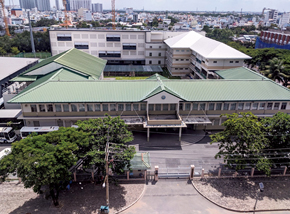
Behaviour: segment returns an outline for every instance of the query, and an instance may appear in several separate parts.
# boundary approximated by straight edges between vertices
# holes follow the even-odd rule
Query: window
[[[189,59],[186,59],[186,61],[189,61]]]
[[[93,110],[93,105],[91,104],[87,104],[87,111],[92,112]]]
[[[267,110],[272,110],[273,104],[274,103],[268,103],[267,106]]]
[[[236,110],[236,103],[231,103],[230,108],[230,110]]]
[[[161,111],[161,104],[156,104],[155,107],[155,111]]]
[[[217,61],[213,61],[213,63],[217,63]]]
[[[106,35],[106,41],[111,41],[120,42],[120,35],[115,35],[117,34],[113,35]]]
[[[110,111],[116,111],[116,104],[110,104]]]
[[[99,104],[95,104],[95,111],[101,111],[101,105]]]
[[[184,61],[184,59],[181,59],[181,61]]]
[[[257,110],[258,108],[258,103],[253,103],[252,108],[253,110]]]
[[[233,61],[230,61],[230,63],[233,63]]]
[[[161,53],[159,53],[158,56],[161,56]]]
[[[159,46],[159,50],[160,49],[163,47]]]
[[[102,104],[102,111],[108,111],[108,104]]]
[[[152,53],[149,53],[149,56],[152,56]]]
[[[181,52],[184,52],[184,50],[181,50]]]
[[[53,106],[54,105],[50,104],[48,105],[47,106],[47,111],[49,112],[53,112]]]
[[[287,103],[282,103],[281,108],[281,110],[285,110],[287,106]]]
[[[35,127],[39,127],[40,126],[40,122],[38,121],[33,121],[33,126]]]
[[[183,110],[183,103],[179,103],[179,110]]]
[[[176,50],[176,52],[179,52],[179,50]]]
[[[190,111],[191,107],[191,103],[186,103],[185,105],[185,109],[186,111]]]
[[[136,43],[123,43],[123,50],[136,50]]]
[[[215,104],[213,103],[209,103],[208,110],[214,110]]]
[[[198,110],[198,103],[193,103],[192,111],[193,110]]]
[[[60,104],[56,104],[55,107],[56,112],[62,112],[62,108]]]
[[[168,111],[168,104],[163,104],[163,111]]]
[[[72,41],[71,34],[58,34],[57,37],[57,41]]]
[[[214,125],[215,126],[219,126],[220,119],[215,119],[214,122],[213,126]]]
[[[239,63],[239,61],[235,61],[235,63]]]
[[[275,103],[274,106],[274,110],[279,110],[280,103]]]
[[[265,103],[260,103],[259,108],[259,110],[264,110],[265,108]]]
[[[139,104],[133,104],[133,108],[135,111],[139,111]]]
[[[199,107],[199,110],[205,110],[205,103],[201,103]]]
[[[158,64],[161,64],[161,61],[159,59]]]
[[[39,111],[41,112],[45,112],[45,106],[43,105],[39,105]]]
[[[124,111],[124,104],[118,104],[118,111]]]
[[[175,68],[175,70],[178,70],[178,68]]]
[[[176,109],[176,104],[170,104],[170,109],[171,111],[175,111]]]
[[[73,112],[77,112],[77,106],[75,104],[71,104],[71,111]]]
[[[131,104],[126,104],[126,111],[131,111]]]
[[[179,61],[179,59],[176,59],[176,61]]]
[[[100,59],[102,57],[108,57],[117,58],[121,57],[121,52],[119,51],[99,51],[99,55]]]
[[[150,59],[149,64],[152,64],[152,61]]]
[[[229,110],[229,103],[224,103],[223,108],[223,110]]]
[[[63,111],[65,112],[69,112],[69,105],[68,104],[64,104],[63,107]]]
[[[251,103],[246,103],[245,106],[245,110],[250,110],[251,106]]]
[[[30,105],[31,109],[31,112],[37,112],[37,106],[35,105]]]
[[[152,46],[149,47],[152,49]]]
[[[84,112],[85,110],[85,104],[79,104],[79,110],[80,112]]]
[[[146,111],[146,104],[143,104],[142,102],[141,107],[141,111]]]
[[[149,104],[149,111],[153,111],[154,109],[154,104]]]
[[[222,103],[217,103],[216,106],[216,110],[221,110],[222,108]]]
[[[239,103],[238,106],[238,110],[243,110],[244,106],[244,103]]]
[[[88,43],[83,43],[85,42],[81,43],[75,43],[74,45],[76,49],[89,49],[89,47]]]

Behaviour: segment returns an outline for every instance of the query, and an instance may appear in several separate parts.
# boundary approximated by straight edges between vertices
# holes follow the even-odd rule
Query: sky
[[[262,11],[264,7],[278,10],[281,12],[290,12],[290,0],[194,0],[133,0],[116,0],[116,9],[122,9],[126,7],[133,7],[133,9],[140,9],[151,10],[168,10],[181,11],[185,10],[196,11],[196,10],[201,11],[241,11],[241,7],[243,11],[263,12]],[[92,0],[92,3],[103,3],[103,9],[111,9],[111,0]],[[55,6],[55,0],[50,0],[51,6]],[[15,4],[19,4],[18,0],[13,0]],[[5,0],[6,5],[9,4],[9,0]],[[59,4],[62,5],[62,0],[59,0]]]

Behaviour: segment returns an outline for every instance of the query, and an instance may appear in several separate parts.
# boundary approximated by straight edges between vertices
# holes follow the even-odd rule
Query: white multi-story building
[[[69,0],[69,6],[71,11],[76,11],[82,7],[83,8],[85,8],[89,10],[91,9],[91,4],[92,6],[91,0]]]
[[[101,3],[96,3],[92,4],[92,12],[98,12],[102,13],[103,11],[103,7]]]
[[[126,13],[129,14],[133,14],[133,8],[126,8]]]
[[[50,5],[50,1],[46,0],[35,0],[36,4],[36,8],[37,7],[39,11],[50,11],[51,9]]]
[[[69,30],[61,29],[56,29],[54,30],[50,30],[50,38],[52,55],[55,55],[74,47],[92,55],[108,60],[107,64],[112,65],[116,64],[117,65],[156,65],[165,66],[165,61],[166,45],[164,44],[164,40],[183,33],[184,32],[174,32],[158,31],[154,32],[148,31],[113,31],[87,30],[67,29]]]
[[[288,13],[283,13],[281,16],[280,20],[279,21],[279,27],[282,28],[286,23],[287,25],[290,21],[290,12],[286,12]]]
[[[167,50],[166,55],[166,65],[169,72],[174,76],[181,76],[189,74],[193,75],[195,79],[213,79],[218,78],[214,71],[218,70],[234,68],[243,66],[244,59],[250,59],[250,57],[233,48],[215,40],[205,37],[193,31],[191,31],[180,35],[176,36],[172,38],[165,40]]]
[[[50,36],[52,55],[56,55],[74,47],[90,54],[108,60],[107,65],[159,65],[163,67],[167,67],[168,71],[174,76],[183,76],[191,74],[195,78],[219,78],[213,71],[224,69],[234,68],[243,66],[244,59],[250,59],[250,57],[220,42],[208,38],[194,31],[186,32],[154,31],[112,31],[65,29],[51,29]]]

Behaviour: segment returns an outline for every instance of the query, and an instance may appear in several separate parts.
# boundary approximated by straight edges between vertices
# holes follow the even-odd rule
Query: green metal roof
[[[148,80],[158,80],[158,76],[160,79],[169,79],[159,74],[155,74],[151,76],[145,79]]]
[[[160,81],[152,80],[120,81],[102,81],[88,80],[66,81],[59,81],[51,78],[27,90],[11,99],[11,103],[68,103],[99,102],[139,102],[144,100],[163,91],[170,93],[177,97],[186,101],[196,102],[205,101],[214,101],[218,102],[229,101],[290,101],[290,90],[268,79],[262,80],[158,80]]]
[[[36,80],[37,78],[37,76],[18,76],[14,78],[9,81],[18,82],[18,81],[21,82],[32,82]]]
[[[56,63],[60,65],[64,68],[66,68],[80,72],[86,75],[88,75],[92,77],[92,79],[99,79],[105,67],[107,61],[96,57],[86,53],[77,49],[74,48],[64,52],[46,59],[37,64],[23,73],[21,74],[17,77],[12,80],[15,81],[27,81],[26,78],[29,78],[31,72],[39,68],[49,64],[52,63]],[[42,75],[36,75],[38,78],[51,72],[53,72],[48,70],[47,72]]]
[[[162,68],[160,66],[152,65],[153,66],[145,65],[147,66],[141,65],[106,65],[104,72],[150,72],[154,73],[159,72],[163,72]]]
[[[240,79],[238,80],[245,79],[254,79],[256,80],[267,79],[266,77],[256,72],[244,67],[240,67],[236,68],[217,71],[214,73],[217,73],[221,78],[226,79]]]

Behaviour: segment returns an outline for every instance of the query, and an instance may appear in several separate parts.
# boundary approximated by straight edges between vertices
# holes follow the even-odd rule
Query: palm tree
[[[270,79],[271,79],[274,81],[278,81],[279,83],[283,83],[284,86],[287,86],[290,75],[287,75],[285,72],[285,70],[284,61],[277,58],[274,58],[270,60],[269,59],[270,65],[265,66],[266,68],[266,70],[260,72],[263,74]]]

